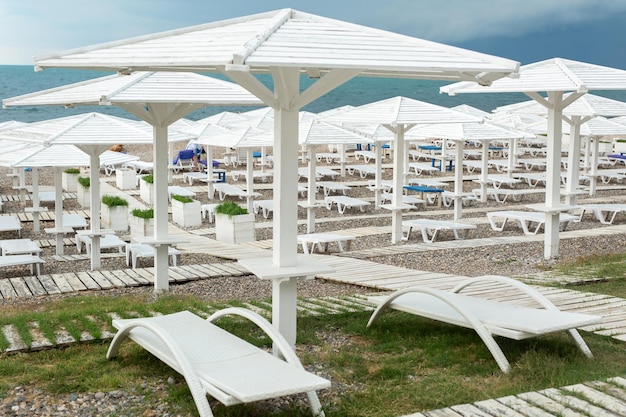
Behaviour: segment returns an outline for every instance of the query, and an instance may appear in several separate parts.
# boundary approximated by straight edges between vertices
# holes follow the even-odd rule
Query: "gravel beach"
[[[466,248],[433,250],[383,256],[367,256],[369,261],[419,270],[471,276],[490,274],[517,276],[547,271],[556,263],[594,254],[622,253],[626,251],[626,240],[623,234],[613,235],[560,240],[559,257],[549,261],[543,260],[543,241],[501,245],[478,246]],[[54,396],[44,392],[34,385],[16,387],[0,399],[0,416],[169,416],[165,403],[142,405],[145,399],[140,393],[127,390],[104,393],[82,393]],[[192,294],[208,302],[216,302],[236,299],[244,301],[271,299],[271,283],[249,276],[245,277],[210,279],[171,285],[171,292],[175,294]],[[321,207],[315,212],[319,222],[315,230],[320,232],[371,226],[387,226],[391,224],[390,216],[384,216],[385,210],[369,210],[362,216],[356,215],[356,210],[342,216],[334,208],[331,212]],[[332,295],[367,293],[373,289],[316,279],[299,283],[298,295],[305,298]],[[76,272],[90,269],[89,261],[67,262],[55,261],[48,258],[53,254],[54,248],[45,248],[42,257],[46,258],[45,273]],[[390,246],[390,233],[357,238],[352,244],[351,253]],[[484,222],[477,222],[478,227],[468,236],[472,239],[521,234],[521,230],[514,226],[507,227],[503,232],[495,232]],[[37,309],[53,298],[75,296],[74,294],[3,301],[3,308],[15,306]],[[464,218],[484,218],[486,209],[502,210],[509,206],[490,201],[485,205],[473,204],[465,207]],[[180,260],[180,264],[217,263],[233,261],[206,254],[183,253]],[[119,296],[125,294],[152,293],[150,286],[98,291],[100,296]],[[598,192],[594,199],[625,202],[624,188]],[[149,147],[129,146],[124,150],[147,161],[153,160]],[[103,258],[103,269],[122,269],[126,267],[123,258]],[[600,227],[599,223],[587,216],[583,222],[570,224],[568,231],[583,228]],[[36,240],[50,238],[44,233],[33,233],[31,223],[25,223],[22,236]],[[0,186],[4,194],[16,193],[11,188],[11,179],[4,174],[9,171],[0,171]],[[23,212],[23,202],[4,202],[4,213]],[[53,174],[51,168],[40,172],[40,185],[53,185]],[[354,187],[348,195],[355,197],[371,197],[373,193],[365,187]],[[257,240],[272,239],[272,227],[257,228]],[[7,277],[16,276],[23,272],[23,268],[5,268],[2,273]],[[80,209],[74,199],[64,200],[64,210]],[[167,390],[168,382],[163,381],[158,386],[145,387],[156,392]],[[542,195],[525,196],[524,204],[542,201]],[[410,241],[399,243],[403,245],[419,243],[421,239],[415,233]],[[432,218],[451,218],[451,208]],[[271,190],[262,189],[262,198],[271,198]],[[299,219],[306,219],[306,210],[299,209]],[[15,237],[7,232],[0,234],[0,238],[5,239]],[[617,216],[616,224],[625,224],[624,216]],[[439,240],[450,240],[452,235],[442,234]],[[203,202],[208,202],[206,194],[196,196]],[[442,210],[428,205],[425,211]],[[67,253],[74,253],[75,248],[66,247]],[[466,182],[466,190],[471,190],[473,184]],[[173,184],[184,185],[178,177]],[[205,221],[202,227],[213,227]],[[359,180],[358,175],[349,180]],[[435,177],[445,175],[436,172]]]

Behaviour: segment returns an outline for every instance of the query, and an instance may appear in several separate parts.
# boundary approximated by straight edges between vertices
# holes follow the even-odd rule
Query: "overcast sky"
[[[626,0],[348,0],[285,1],[279,0],[17,0],[0,0],[0,64],[33,64],[33,57],[58,51],[246,15],[288,7],[307,12],[475,50],[516,60],[524,64],[555,57],[559,57],[626,69]]]

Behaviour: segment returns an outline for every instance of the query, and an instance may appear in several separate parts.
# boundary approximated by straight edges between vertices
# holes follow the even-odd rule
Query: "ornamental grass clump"
[[[150,208],[151,209],[136,209],[138,208],[131,210],[131,214],[135,217],[145,219],[150,219],[154,218],[154,209]]]
[[[67,174],[79,174],[80,172],[81,171],[77,168],[68,168],[63,171]]]
[[[238,215],[248,214],[248,210],[242,207],[236,203],[232,201],[226,201],[216,206],[214,212],[217,214],[222,214],[226,215],[230,217]]]
[[[78,179],[77,180],[79,184],[86,188],[90,187],[90,178],[88,177],[78,177]]]
[[[142,176],[141,179],[147,183],[152,184],[154,183],[154,176],[151,174],[147,174],[149,175]]]
[[[108,195],[103,195],[102,198],[102,203],[110,207],[119,206],[128,206],[128,201],[123,198],[118,196]]]
[[[194,201],[194,199],[190,197],[174,194],[171,198],[182,203],[190,203]]]

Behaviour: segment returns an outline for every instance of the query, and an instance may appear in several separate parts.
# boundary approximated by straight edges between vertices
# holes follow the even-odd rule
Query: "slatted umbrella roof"
[[[218,71],[229,65],[248,65],[254,72],[269,71],[271,67],[299,67],[313,76],[335,68],[356,69],[363,75],[377,76],[386,75],[422,78],[459,79],[459,73],[467,78],[485,82],[516,70],[518,64],[513,61],[433,42],[327,18],[291,9],[283,9],[175,30],[82,48],[36,58],[36,67],[70,67],[112,69],[120,71],[155,70],[161,69],[190,71],[211,70]]]
[[[587,116],[591,117],[600,116],[619,116],[626,115],[626,103],[620,101],[588,93],[579,98],[563,110],[563,114],[567,116]],[[521,102],[499,107],[494,110],[495,113],[518,113],[543,115],[547,114],[546,108],[534,100]],[[563,99],[567,99],[570,94],[565,94]]]
[[[468,93],[493,92],[526,92],[569,91],[583,93],[594,90],[621,90],[626,88],[626,71],[598,65],[560,58],[553,58],[520,67],[518,79],[504,78],[496,81],[487,89],[472,82],[460,82],[440,87],[440,91],[452,95],[458,92]]]
[[[19,106],[50,105],[83,105],[143,103],[166,103],[193,104],[196,108],[205,105],[219,105],[223,106],[244,105],[263,105],[260,100],[243,88],[234,83],[198,74],[185,72],[137,72],[129,75],[119,74],[102,77],[77,83],[32,93],[3,100],[3,107]]]
[[[45,145],[54,144],[87,145],[91,144],[98,145],[110,145],[119,143],[134,144],[152,144],[153,137],[151,127],[145,123],[123,118],[94,112],[31,123],[12,129],[0,132],[0,139],[15,140]],[[171,140],[188,140],[194,136],[174,133]]]
[[[481,122],[482,118],[434,104],[401,96],[398,96],[359,106],[342,112],[337,112],[322,119],[331,122],[339,122],[348,125],[354,124],[363,125],[385,125],[394,126],[406,124],[448,123],[452,121],[461,122]]]

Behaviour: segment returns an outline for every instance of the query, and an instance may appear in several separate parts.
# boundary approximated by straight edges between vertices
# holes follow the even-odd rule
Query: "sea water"
[[[302,109],[315,113],[346,105],[357,106],[397,96],[403,96],[447,107],[465,104],[490,112],[499,106],[530,100],[529,96],[519,93],[496,93],[462,94],[451,96],[439,93],[439,88],[451,82],[424,80],[356,77],[340,86],[306,106]],[[0,66],[0,100],[25,94],[96,78],[112,74],[111,72],[84,70],[60,69],[54,68],[36,72],[33,66],[10,66]],[[17,107],[0,110],[0,123],[12,120],[27,122],[33,122],[95,111],[120,117],[135,118],[125,111],[114,106],[78,106],[74,108],[66,108],[62,106],[36,106],[32,107]],[[195,111],[185,117],[191,120],[196,120],[225,111],[248,111],[251,107],[224,107],[213,106]],[[626,101],[626,91],[592,92],[611,98]],[[303,89],[315,81],[302,76],[301,85]],[[259,76],[260,80],[271,87],[271,76]],[[218,74],[205,74],[222,79],[227,78]]]

